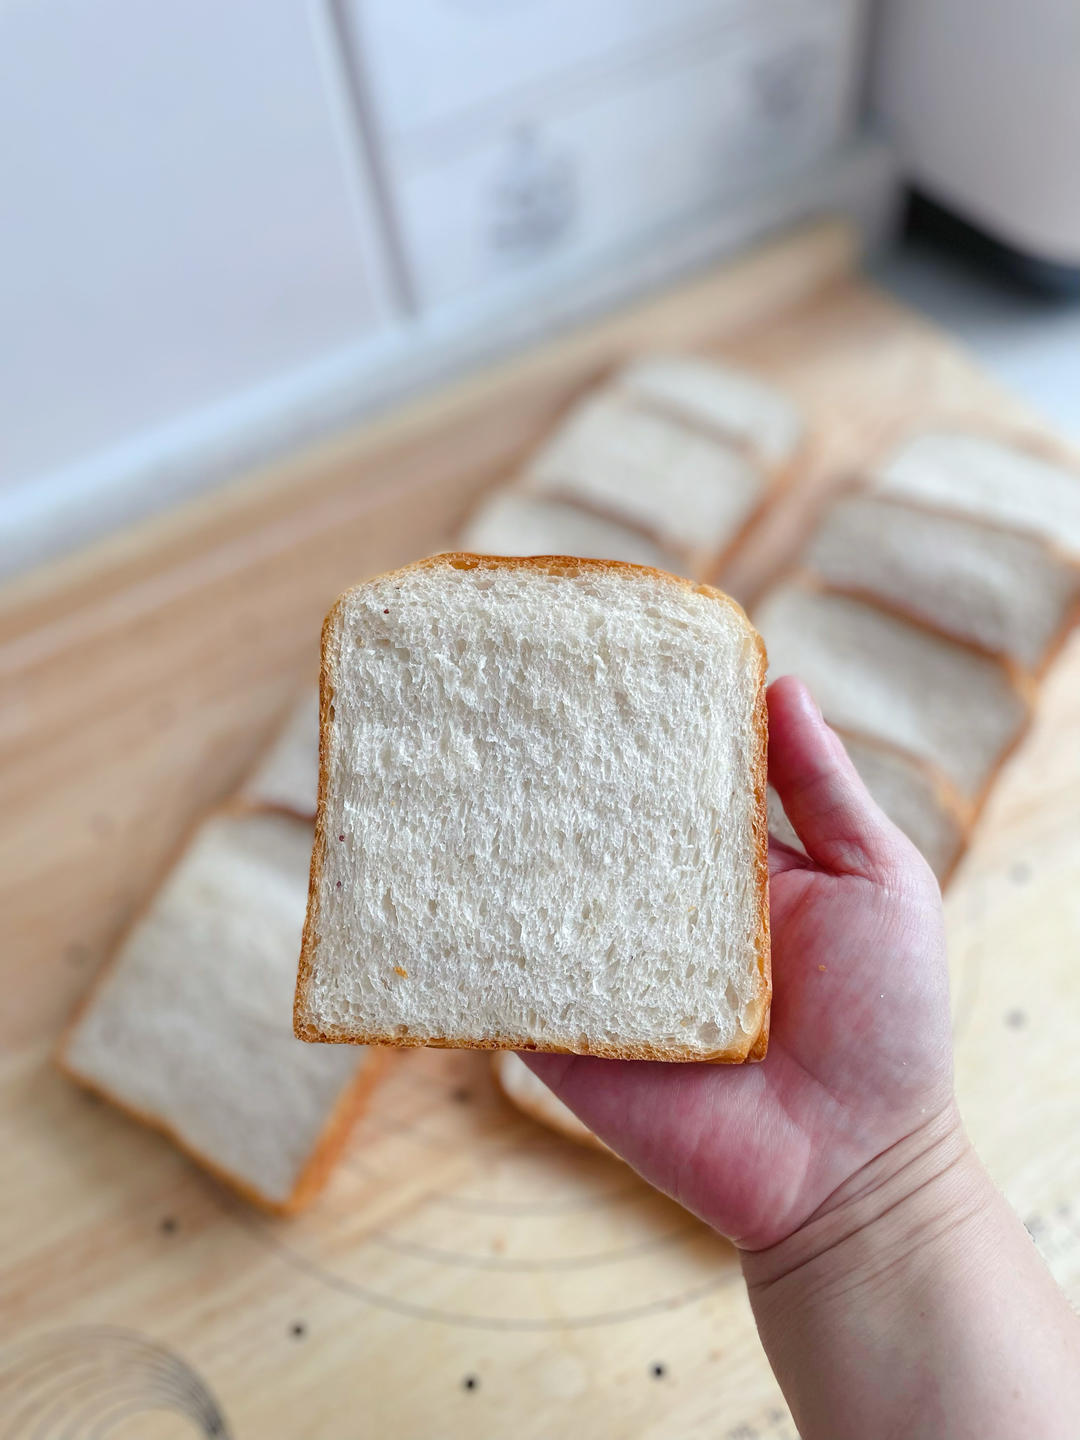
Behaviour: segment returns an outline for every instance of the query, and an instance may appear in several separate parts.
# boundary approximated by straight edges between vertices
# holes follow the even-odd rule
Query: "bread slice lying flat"
[[[941,771],[965,800],[977,800],[1027,726],[1030,708],[1003,663],[855,597],[823,591],[805,583],[788,582],[771,591],[755,609],[755,620],[768,645],[772,676],[793,672],[805,681],[832,725],[894,746],[924,760]]]
[[[71,1076],[174,1139],[190,1155],[249,1198],[272,1210],[293,1211],[311,1199],[326,1177],[376,1073],[377,1055],[301,1045],[291,1033],[289,1015],[306,897],[312,830],[310,823],[274,814],[220,815],[204,824],[140,920],[136,923],[68,1033],[57,1058]]]
[[[803,437],[804,425],[800,413],[785,395],[754,377],[724,365],[686,357],[657,355],[643,358],[633,362],[615,377],[616,387],[637,400],[687,422],[714,432],[718,438],[739,441],[768,467],[782,467],[791,461]]]
[[[312,690],[295,703],[284,724],[242,788],[240,797],[254,807],[278,810],[311,820],[316,814],[319,728],[317,691]]]
[[[504,489],[487,499],[469,520],[461,536],[462,549],[476,553],[511,556],[547,554],[574,554],[669,569],[677,560],[647,537],[608,518],[563,502],[544,500]]]
[[[608,1148],[528,1067],[514,1051],[501,1051],[492,1056],[494,1075],[499,1088],[515,1107],[530,1118],[572,1141],[611,1153]]]
[[[874,801],[919,849],[943,886],[948,880],[963,851],[971,825],[972,812],[943,777],[926,764],[879,741],[840,731],[846,749]],[[795,849],[803,849],[774,791],[769,790],[768,805],[770,833]]]
[[[943,430],[921,434],[899,449],[877,469],[872,481],[881,492],[916,500],[938,508],[993,521],[1011,529],[1038,534],[1075,557],[1080,557],[1080,475],[1025,451],[979,435]]]
[[[1075,619],[1080,595],[1080,567],[1033,534],[1017,533],[971,517],[940,512],[885,495],[864,493],[844,497],[831,504],[804,554],[805,563],[832,586],[857,592],[892,605],[946,633],[1036,673],[1044,667]]]
[[[612,385],[583,400],[527,468],[521,482],[531,493],[590,507],[640,531],[673,556],[681,570],[703,579],[712,575],[748,523],[771,496],[802,427],[787,401],[748,377],[701,362],[667,359],[638,362],[616,377]]]
[[[373,580],[342,595],[324,625],[319,813],[295,1012],[296,1034],[310,1040],[551,1050],[630,1058],[740,1061],[764,1053],[769,998],[763,649],[740,607],[718,592],[647,568],[568,558],[503,559],[445,554]]]

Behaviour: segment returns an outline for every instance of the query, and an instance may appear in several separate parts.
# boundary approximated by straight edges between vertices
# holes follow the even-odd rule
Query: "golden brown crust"
[[[643,1044],[591,1042],[573,1047],[547,1041],[539,1043],[533,1037],[498,1034],[481,1040],[391,1033],[348,1031],[336,1028],[322,1029],[313,1022],[306,1022],[301,1030],[296,1031],[298,1038],[307,1042],[359,1045],[393,1049],[423,1048],[531,1052],[581,1055],[608,1059],[653,1060],[674,1063],[703,1063],[736,1064],[761,1057],[764,1052],[754,1053],[760,1048],[762,1031],[767,1032],[767,1016],[762,1018],[760,1030],[726,1049],[706,1051]]]
[[[375,578],[379,581],[416,571],[446,566],[457,570],[510,569],[538,569],[571,577],[584,569],[648,575],[721,602],[736,613],[757,651],[759,662],[756,726],[758,745],[753,778],[756,806],[755,833],[759,920],[756,948],[760,981],[758,1026],[754,1033],[729,1048],[710,1052],[674,1047],[597,1042],[572,1049],[548,1042],[539,1046],[531,1036],[498,1035],[482,1041],[357,1031],[343,1027],[323,1028],[310,1017],[307,1000],[319,937],[320,881],[326,853],[329,736],[336,685],[336,627],[350,589],[338,598],[323,623],[320,680],[318,809],[309,883],[309,901],[303,934],[293,1014],[294,1034],[302,1041],[400,1047],[536,1050],[558,1053],[590,1054],[606,1058],[687,1062],[736,1063],[763,1058],[767,1046],[771,980],[769,938],[767,790],[767,712],[765,696],[766,654],[764,644],[740,605],[727,594],[711,586],[650,567],[633,565],[628,562],[563,556],[500,557],[458,552],[448,552],[419,560]]]
[[[767,1054],[771,1023],[771,1008],[766,1008],[760,1029],[745,1057],[746,1061],[752,1063],[760,1062],[766,1058]],[[771,998],[771,980],[770,982],[770,1000]]]
[[[391,579],[420,570],[446,567],[461,571],[489,569],[534,569],[573,578],[581,570],[606,570],[651,576],[692,592],[704,594],[725,604],[739,616],[749,633],[757,634],[742,606],[727,593],[705,582],[656,568],[619,560],[559,555],[503,556],[451,551],[428,556],[374,577],[344,592],[336,601],[323,624],[323,664],[320,680],[326,676],[326,639],[347,597],[366,585]],[[320,701],[320,739],[323,713]]]
[[[755,725],[757,748],[753,770],[755,805],[756,879],[759,898],[759,925],[756,947],[761,984],[759,1027],[745,1058],[754,1061],[764,1059],[768,1044],[772,991],[768,848],[769,843],[767,810],[768,764],[767,653],[763,638],[754,630],[753,635],[758,655],[759,667]]]
[[[292,1192],[280,1209],[281,1214],[294,1214],[307,1207],[325,1186],[356,1124],[367,1108],[369,1099],[392,1056],[385,1048],[372,1047],[349,1084],[340,1093],[329,1118],[298,1176]]]
[[[334,642],[336,626],[349,591],[339,596],[325,617],[321,631],[321,654],[319,688],[319,729],[317,803],[314,838],[309,874],[308,902],[303,929],[293,1010],[293,1033],[300,1039],[318,1038],[302,1034],[306,1021],[306,997],[312,974],[312,957],[319,943],[320,894],[319,882],[326,855],[326,835],[325,824],[329,779],[329,732],[332,721],[336,686],[336,669],[331,652]]]

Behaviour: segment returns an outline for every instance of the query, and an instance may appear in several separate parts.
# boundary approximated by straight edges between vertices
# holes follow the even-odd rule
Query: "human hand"
[[[936,881],[915,848],[872,802],[843,748],[801,683],[787,676],[769,687],[769,777],[807,854],[770,841],[770,889],[774,996],[769,1052],[762,1064],[733,1067],[616,1061],[542,1053],[523,1057],[552,1090],[636,1170],[746,1250],[762,1250],[784,1240],[866,1167],[899,1143],[938,1122],[952,1107],[951,1035],[941,901]]]

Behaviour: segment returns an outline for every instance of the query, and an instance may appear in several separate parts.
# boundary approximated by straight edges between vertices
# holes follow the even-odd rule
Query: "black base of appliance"
[[[1080,265],[1073,266],[1042,258],[1003,242],[920,191],[912,191],[909,197],[904,227],[907,236],[963,254],[985,268],[1023,288],[1049,297],[1080,298]]]

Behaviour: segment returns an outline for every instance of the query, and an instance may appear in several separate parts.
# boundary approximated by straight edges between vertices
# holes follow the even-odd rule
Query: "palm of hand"
[[[770,853],[774,999],[769,1054],[761,1065],[735,1067],[607,1061],[577,1057],[531,1056],[530,1063],[569,1105],[644,1176],[746,1249],[760,1249],[787,1237],[865,1164],[947,1105],[951,1092],[949,1016],[940,902],[935,883],[916,853],[873,808],[830,732],[813,733],[813,712],[800,711],[799,688],[780,681],[787,689],[769,699],[773,732],[796,770],[808,759],[798,749],[805,746],[818,769],[799,795],[804,827],[791,815],[805,843],[810,841],[810,807],[834,824],[839,810],[836,787],[872,810],[862,817],[869,829],[856,846],[847,832],[818,849],[834,862],[826,867],[774,843]],[[845,863],[857,848],[863,863],[855,868]]]
[[[833,875],[802,865],[777,846],[770,857],[774,960],[778,983],[768,1061],[764,1064],[752,1124],[738,1132],[749,1136],[742,1155],[748,1168],[746,1196],[729,1197],[725,1186],[712,1176],[713,1222],[747,1248],[762,1248],[789,1233],[859,1169],[941,1109],[951,1096],[951,1048],[944,950],[936,888],[920,866],[904,877],[905,895],[858,874]],[[715,1104],[727,1108],[720,1090]]]

